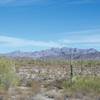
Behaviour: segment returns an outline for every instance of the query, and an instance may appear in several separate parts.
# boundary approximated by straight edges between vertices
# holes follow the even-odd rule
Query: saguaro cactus
[[[80,75],[84,74],[83,73],[83,62],[82,53],[80,57],[80,62],[81,70]]]
[[[70,51],[70,60],[69,58],[70,62],[70,84],[72,85],[73,74],[73,70],[72,61],[72,51]]]

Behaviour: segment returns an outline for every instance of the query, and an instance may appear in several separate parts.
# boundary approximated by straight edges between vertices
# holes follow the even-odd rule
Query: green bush
[[[76,79],[72,84],[71,86],[70,83],[70,82],[65,81],[63,85],[65,89],[73,92],[79,92],[92,93],[100,93],[100,77],[77,77]]]
[[[7,89],[12,85],[15,85],[17,82],[17,78],[15,72],[15,66],[13,62],[12,61],[5,58],[0,58],[0,88]]]

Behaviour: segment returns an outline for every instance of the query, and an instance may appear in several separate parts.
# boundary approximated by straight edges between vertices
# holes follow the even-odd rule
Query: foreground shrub
[[[89,93],[93,93],[97,94],[100,93],[100,77],[77,77],[75,81],[71,84],[69,83],[71,82],[65,81],[63,85],[66,90],[76,93],[74,92],[80,92]]]
[[[0,89],[1,87],[0,91],[2,89],[7,89],[11,86],[17,84],[17,78],[15,72],[15,68],[13,67],[15,67],[13,62],[12,61],[5,58],[0,58]]]

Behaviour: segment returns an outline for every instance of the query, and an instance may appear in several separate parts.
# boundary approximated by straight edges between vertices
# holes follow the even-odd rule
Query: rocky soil
[[[19,68],[16,73],[17,73],[18,77],[20,77],[21,82],[19,87],[10,87],[8,93],[0,93],[0,100],[100,100],[100,97],[93,97],[78,93],[76,93],[74,97],[72,97],[66,93],[61,85],[63,80],[68,80],[66,79],[70,78],[70,67],[66,66],[67,67],[61,67],[45,66],[46,67],[38,66],[23,66]],[[84,67],[83,73],[85,74],[83,75],[88,75],[94,73],[92,69]],[[78,66],[77,68],[73,68],[74,72],[74,75],[79,75],[81,70],[80,69]],[[96,74],[96,75],[100,76],[100,68],[99,66],[96,70],[95,68]]]

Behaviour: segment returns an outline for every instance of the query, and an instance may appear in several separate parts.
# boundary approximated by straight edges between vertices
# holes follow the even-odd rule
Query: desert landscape
[[[100,100],[100,0],[0,0],[0,100]]]
[[[100,98],[100,63],[98,55],[95,54],[99,53],[100,52],[93,49],[82,49],[70,48],[66,48],[66,51],[63,52],[63,49],[65,50],[65,48],[58,49],[61,50],[59,54],[57,48],[54,49],[46,50],[39,52],[38,51],[36,56],[41,53],[41,57],[35,58],[34,55],[37,52],[33,52],[33,58],[28,52],[27,58],[22,52],[15,52],[7,54],[2,55],[0,59],[0,65],[1,67],[0,72],[1,74],[0,87],[3,91],[0,91],[0,99],[3,100],[99,100]],[[5,76],[3,77],[2,77],[4,73],[2,75],[2,72],[4,72],[7,71]],[[69,53],[71,52],[66,52],[72,50],[72,54]],[[86,59],[87,56],[85,55],[90,55]],[[58,55],[60,55],[58,60]],[[11,72],[11,68],[12,70],[14,72]],[[7,66],[8,67],[10,68],[8,70]],[[63,59],[59,58],[63,57]],[[83,54],[83,55],[80,54],[84,53]],[[96,55],[97,56],[92,56],[95,55]],[[52,56],[51,54],[52,51]],[[44,55],[45,52],[45,57]]]

